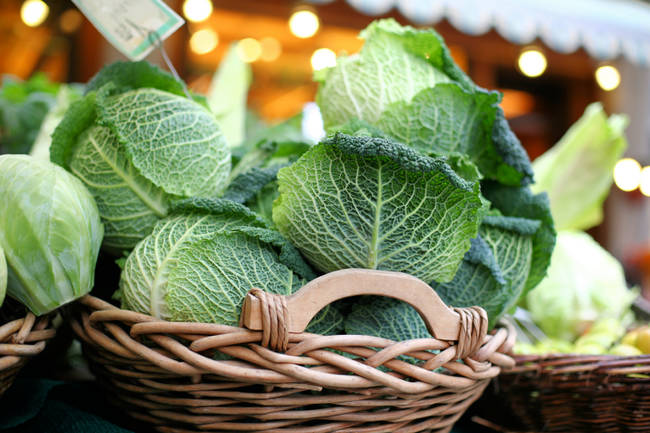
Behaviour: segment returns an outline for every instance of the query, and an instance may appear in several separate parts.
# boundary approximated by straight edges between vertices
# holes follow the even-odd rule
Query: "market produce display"
[[[21,218],[35,217],[31,227],[49,223],[49,229],[34,230],[29,245],[23,236],[16,245],[17,219],[4,216],[2,245],[9,264],[9,295],[25,300],[39,315],[90,290],[99,241],[123,266],[117,298],[123,307],[167,320],[237,324],[243,297],[251,287],[289,295],[320,274],[349,267],[407,272],[432,285],[447,304],[458,307],[481,306],[488,312],[491,326],[544,276],[556,236],[545,196],[531,194],[532,169],[525,153],[499,109],[500,93],[478,88],[453,62],[438,33],[401,26],[391,19],[374,22],[362,33],[365,43],[360,55],[341,58],[336,67],[318,72],[318,100],[328,137],[315,144],[302,135],[299,117],[244,136],[245,97],[250,71],[231,51],[218,72],[207,98],[189,93],[183,83],[147,62],[119,62],[105,67],[85,86],[83,97],[63,93],[43,126],[34,154],[47,156],[48,134],[59,119],[49,149],[50,160],[78,178],[65,184],[77,194],[74,205],[60,197],[67,173],[50,164],[21,156],[21,182],[3,185],[12,200],[49,203],[47,217],[18,206],[6,208],[5,213],[21,210]],[[391,317],[395,327],[423,337],[428,334],[422,321],[397,300],[369,300],[347,301],[319,313],[313,332],[336,333],[344,330],[404,340],[410,334],[385,332],[379,327],[368,327],[359,318]],[[42,252],[43,258],[18,266],[17,248]],[[33,278],[32,299],[18,293],[16,287],[29,286]],[[403,70],[408,72],[408,86],[403,86]]]

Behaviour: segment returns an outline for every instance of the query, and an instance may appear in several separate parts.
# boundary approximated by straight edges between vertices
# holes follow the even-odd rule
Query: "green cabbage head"
[[[113,64],[105,68],[88,84],[85,97],[72,105],[53,134],[51,160],[69,170],[84,182],[95,199],[106,230],[104,249],[116,252],[132,249],[138,242],[150,233],[158,220],[167,216],[171,201],[180,197],[214,197],[219,195],[226,186],[230,170],[230,151],[214,116],[203,104],[201,98],[188,98],[183,90],[182,84],[166,73],[144,62]]]
[[[2,155],[0,159],[0,195],[2,202],[0,209],[0,250],[4,250],[7,267],[7,293],[22,303],[37,315],[45,314],[89,292],[93,286],[95,266],[103,234],[103,229],[95,201],[81,182],[63,169],[47,161],[38,160],[27,155]],[[2,294],[3,264],[5,260],[0,257],[0,292]]]

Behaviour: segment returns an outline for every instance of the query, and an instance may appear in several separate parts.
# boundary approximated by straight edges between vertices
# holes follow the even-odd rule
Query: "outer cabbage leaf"
[[[123,308],[141,312],[163,319],[172,319],[172,314],[168,309],[166,299],[170,269],[179,262],[184,266],[182,259],[184,248],[196,241],[213,237],[218,233],[230,230],[234,227],[242,225],[262,225],[251,212],[244,207],[231,202],[202,200],[186,200],[176,204],[171,216],[158,222],[150,235],[144,238],[131,253],[125,263],[120,282]]]
[[[527,183],[532,174],[527,155],[514,135],[501,139],[501,130],[496,120],[503,116],[498,104],[501,96],[496,92],[489,92],[480,90],[469,91],[455,83],[441,83],[432,88],[428,88],[415,95],[410,103],[401,101],[388,106],[376,123],[377,127],[404,143],[409,145],[421,152],[432,156],[449,155],[463,155],[469,157],[478,167],[485,177],[499,180],[503,183],[518,185],[525,177]],[[510,130],[505,123],[506,133]]]
[[[0,307],[4,300],[6,294],[7,282],[7,266],[4,251],[0,245]]]
[[[126,61],[119,61],[111,64],[103,68],[90,80],[86,86],[86,92],[97,91],[110,82],[114,87],[114,91],[120,93],[140,88],[150,88],[160,90],[180,96],[185,96],[183,83],[176,79],[169,73],[160,69],[160,68],[145,61],[132,62]]]
[[[441,37],[432,29],[421,30],[397,24],[393,19],[375,21],[360,35],[366,40],[359,55],[338,58],[336,66],[317,73],[316,78],[320,83],[317,97],[326,129],[334,129],[354,119],[360,119],[378,127],[402,142],[433,156],[446,155],[452,152],[466,154],[477,164],[484,176],[509,185],[525,185],[531,182],[533,173],[528,157],[508,125],[498,104],[501,97],[498,92],[489,92],[475,85],[454,63]]]
[[[627,313],[637,293],[628,289],[623,269],[620,263],[587,234],[582,231],[558,231],[557,244],[552,257],[547,277],[533,290],[526,296],[526,304],[535,323],[549,336],[571,341],[584,333],[595,321],[606,318],[615,319],[618,324]]]
[[[288,295],[301,287],[306,282],[283,264],[273,247],[258,238],[231,230],[230,232],[213,235],[208,239],[186,243],[179,253],[179,260],[170,270],[166,298],[170,319],[176,321],[191,321],[237,325],[243,300],[247,292],[253,288],[259,288],[268,292]]]
[[[242,60],[234,46],[231,46],[219,66],[212,79],[207,96],[209,107],[217,119],[229,146],[234,147],[240,145],[244,138],[247,95],[252,75],[251,66]]]
[[[532,238],[532,258],[529,275],[524,290],[524,294],[534,288],[544,277],[548,268],[555,243],[556,233],[549,205],[548,196],[544,193],[534,195],[528,187],[512,187],[501,185],[492,181],[484,181],[482,185],[482,193],[491,203],[493,207],[505,216],[525,218],[539,221],[541,225]]]
[[[342,333],[345,329],[344,324],[345,318],[336,306],[330,304],[321,310],[310,322],[305,332],[308,332],[323,335],[337,335]]]
[[[535,160],[533,166],[537,183],[531,186],[534,193],[544,191],[548,193],[555,225],[558,230],[571,229],[585,230],[600,223],[603,218],[602,204],[609,193],[613,178],[613,168],[628,146],[623,132],[628,122],[625,116],[613,115],[608,119],[600,103],[595,103],[588,106],[583,115],[567,132],[554,147]]]
[[[149,234],[158,220],[166,216],[168,211],[170,196],[142,176],[130,162],[123,147],[108,128],[99,126],[92,126],[82,133],[76,143],[69,167],[70,171],[83,181],[95,199],[105,227],[104,247],[115,252],[132,249],[137,242]]]
[[[457,176],[443,160],[426,157],[401,144],[380,138],[337,134],[312,148],[291,166],[281,169],[278,175],[280,196],[274,204],[273,219],[279,231],[291,241],[315,267],[324,272],[347,268],[368,268],[406,272],[428,281],[451,281],[465,253],[470,248],[470,239],[476,236],[482,212],[482,206],[477,183],[470,183]]]
[[[472,246],[466,255],[452,282],[442,284],[432,283],[431,285],[446,303],[455,307],[468,307],[478,305],[487,311],[490,329],[501,316],[516,304],[524,289],[530,270],[533,246],[532,238],[541,225],[539,221],[520,218],[492,216],[485,216],[479,231],[480,237],[472,241]]]
[[[352,307],[352,312],[346,317],[345,324],[346,335],[370,335],[390,339],[394,341],[403,341],[421,338],[432,338],[428,331],[422,318],[412,306],[396,299],[385,297],[372,297],[367,302],[359,303]]]
[[[454,68],[450,55],[440,36],[434,30],[416,30],[410,27],[400,27],[394,20],[380,20],[374,22],[360,34],[365,41],[364,46],[358,55],[339,57],[335,67],[319,71],[315,77],[321,83],[315,100],[321,108],[325,129],[344,124],[352,118],[356,118],[375,123],[390,104],[401,101],[408,102],[420,91],[440,83],[452,81],[443,65]]]
[[[110,128],[124,145],[132,163],[144,177],[168,193],[184,196],[214,197],[225,188],[230,170],[230,153],[224,138],[212,114],[204,108],[191,100],[154,89],[138,89],[114,96],[98,98],[98,123]]]
[[[0,196],[4,202],[0,209],[0,246],[4,251],[8,267],[7,294],[25,304],[35,315],[42,315],[89,292],[93,285],[95,265],[102,240],[103,231],[96,205],[92,197],[80,181],[72,175],[54,164],[24,155],[6,155],[0,157]]]

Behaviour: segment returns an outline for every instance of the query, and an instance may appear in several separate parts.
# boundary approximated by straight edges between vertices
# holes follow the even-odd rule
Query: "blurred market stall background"
[[[217,66],[230,46],[235,46],[239,56],[251,65],[253,79],[247,102],[253,114],[269,124],[293,116],[315,97],[316,85],[312,80],[313,71],[336,63],[336,54],[357,52],[362,45],[357,33],[377,17],[393,17],[402,23],[417,26],[433,25],[444,37],[456,62],[482,87],[500,89],[504,95],[502,105],[509,122],[533,160],[554,144],[592,101],[601,101],[609,113],[627,113],[630,122],[626,132],[629,143],[626,162],[617,171],[617,183],[607,201],[604,223],[589,232],[625,264],[631,283],[642,283],[646,292],[650,293],[650,169],[641,170],[650,164],[650,2],[627,0],[321,0],[292,1],[272,0],[169,0],[165,2],[188,21],[163,44],[177,70],[195,91],[206,92]],[[70,1],[4,0],[0,3],[0,73],[26,79],[40,71],[57,82],[85,82],[107,63],[124,59],[95,29]],[[147,60],[163,65],[161,54],[155,51]]]

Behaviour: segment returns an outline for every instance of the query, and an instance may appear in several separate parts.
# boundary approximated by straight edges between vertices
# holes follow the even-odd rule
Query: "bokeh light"
[[[332,67],[336,65],[336,54],[331,50],[327,48],[322,48],[315,50],[311,57],[311,63],[313,70],[317,71],[328,67]]]
[[[183,7],[183,13],[185,17],[188,21],[195,22],[201,22],[206,20],[211,15],[213,10],[213,6],[211,0],[185,0]]]
[[[199,30],[192,35],[189,42],[191,50],[195,53],[201,55],[206,54],[212,51],[217,47],[218,43],[218,34],[212,29],[207,28]]]
[[[629,158],[625,158],[618,161],[614,168],[614,180],[617,187],[624,191],[632,191],[639,187],[641,180],[641,165],[635,159]]]
[[[292,14],[289,20],[289,25],[291,33],[297,37],[302,38],[308,38],[313,36],[318,31],[320,24],[318,16],[313,12],[309,10],[299,10]]]
[[[20,14],[21,19],[27,26],[34,27],[38,26],[43,23],[46,19],[49,13],[49,6],[41,0],[27,0],[22,3]]]
[[[534,48],[530,48],[523,51],[518,58],[518,67],[523,74],[529,77],[537,77],[543,74],[547,66],[547,60],[544,54],[539,50]]]
[[[282,51],[282,47],[280,42],[276,38],[272,37],[263,37],[260,41],[262,52],[260,58],[262,61],[271,62],[276,60],[281,55]]]
[[[238,42],[237,47],[237,52],[241,59],[245,62],[251,63],[257,61],[261,57],[262,53],[262,47],[259,41],[253,38],[246,38]]]
[[[606,91],[610,91],[616,89],[619,85],[621,81],[620,73],[614,66],[608,65],[604,65],[597,68],[595,72],[595,77],[598,84],[602,89]]]

